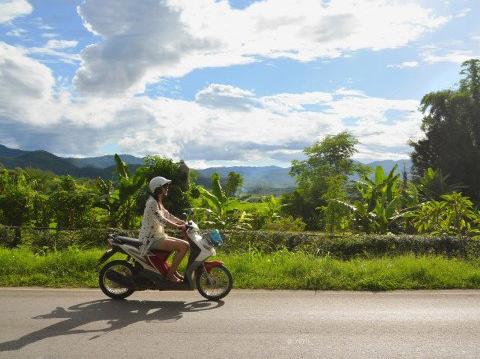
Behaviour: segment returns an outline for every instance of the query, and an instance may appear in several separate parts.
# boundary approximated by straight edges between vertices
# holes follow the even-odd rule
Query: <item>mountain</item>
[[[75,166],[80,168],[89,167],[99,168],[103,169],[115,166],[115,161],[113,155],[105,155],[97,157],[75,158],[65,158],[71,163]],[[142,165],[144,160],[145,159],[126,154],[119,154],[120,158],[125,162],[130,165]]]
[[[46,151],[28,151],[13,149],[0,145],[0,163],[8,168],[23,167],[31,167],[49,171],[59,175],[64,175],[68,174],[76,177],[97,178],[112,178],[115,168],[114,156],[110,155],[84,158],[65,158],[57,156]],[[295,181],[289,174],[289,168],[285,168],[274,166],[255,167],[251,166],[234,166],[232,167],[214,167],[198,170],[198,183],[210,187],[210,177],[215,172],[219,173],[222,178],[226,178],[229,172],[233,171],[241,174],[244,179],[244,190],[257,193],[280,193],[295,188]],[[405,166],[408,173],[412,165],[410,160],[403,160],[397,161],[386,160],[373,162],[366,164],[374,170],[378,166],[382,166],[387,174],[397,163],[400,174]],[[129,166],[132,173],[144,162],[142,158],[125,154],[120,156]]]
[[[381,166],[387,174],[392,170],[395,165],[398,165],[397,171],[398,173],[402,173],[404,169],[405,169],[407,173],[410,173],[412,167],[412,163],[410,159],[407,159],[403,160],[396,160],[398,161],[388,160],[376,161],[366,164],[374,171],[377,166]]]
[[[226,178],[229,172],[236,172],[242,175],[244,179],[244,187],[247,191],[260,190],[263,188],[286,189],[295,187],[295,181],[289,174],[289,168],[285,168],[274,166],[254,167],[235,166],[231,167],[218,167],[208,168],[201,170],[196,170],[199,175],[198,182],[203,185],[210,186],[210,177],[215,172],[219,173],[222,178]]]
[[[89,178],[104,177],[111,177],[112,172],[105,169],[100,169],[91,167],[81,168],[75,166],[68,160],[64,158],[56,156],[46,151],[38,150],[40,151],[24,151],[18,152],[18,155],[8,157],[4,156],[0,156],[0,163],[9,168],[15,168],[17,167],[26,168],[30,167],[52,172],[58,175],[71,175],[77,177],[85,177]]]
[[[16,157],[25,153],[29,151],[24,151],[17,149],[12,149],[0,144],[0,157],[9,158],[11,158]]]

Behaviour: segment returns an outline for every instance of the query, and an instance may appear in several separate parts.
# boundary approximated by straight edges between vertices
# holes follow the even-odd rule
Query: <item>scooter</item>
[[[139,239],[110,234],[107,239],[111,248],[105,252],[99,261],[99,266],[116,253],[123,253],[128,257],[123,260],[113,260],[104,265],[99,272],[99,285],[104,294],[113,299],[124,299],[136,291],[152,289],[157,290],[198,290],[201,295],[207,299],[217,301],[226,296],[233,287],[233,278],[230,272],[221,261],[205,261],[210,257],[216,255],[215,247],[221,245],[223,241],[218,230],[214,230],[207,236],[200,235],[199,228],[192,220],[187,222],[186,238],[190,244],[190,252],[186,269],[184,275],[184,281],[177,283],[172,283],[165,278],[169,269],[167,261],[172,252],[157,250],[152,250],[143,255],[141,250],[143,243]]]

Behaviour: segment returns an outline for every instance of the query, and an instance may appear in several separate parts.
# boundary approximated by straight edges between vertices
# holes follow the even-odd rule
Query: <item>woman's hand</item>
[[[187,229],[187,227],[185,223],[183,223],[178,225],[177,224],[177,229],[185,232]]]

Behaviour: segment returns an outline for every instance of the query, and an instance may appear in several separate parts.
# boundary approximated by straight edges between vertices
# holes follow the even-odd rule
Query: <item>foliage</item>
[[[151,179],[157,176],[162,176],[171,180],[168,195],[164,201],[165,207],[173,214],[178,217],[187,209],[191,207],[191,200],[189,196],[190,188],[190,170],[183,161],[177,163],[170,159],[157,156],[147,156],[144,161],[144,165],[137,170],[138,176],[144,180],[145,185],[139,189],[136,198],[136,202],[137,214],[142,214],[148,197],[148,184]]]
[[[411,212],[409,215],[412,219],[416,230],[420,233],[428,233],[434,235],[475,236],[480,237],[480,228],[479,224],[480,212],[475,210],[472,201],[468,198],[461,195],[460,193],[455,192],[448,194],[442,195],[440,201],[433,200],[422,204],[417,210]]]
[[[241,188],[244,182],[244,180],[242,176],[238,173],[234,172],[229,172],[227,176],[227,177],[224,188],[225,188],[225,193],[227,197],[234,197]]]
[[[282,202],[286,205],[284,209],[284,213],[296,217],[301,217],[307,225],[307,229],[319,229],[325,226],[322,214],[316,209],[321,208],[328,207],[329,196],[325,197],[329,187],[332,183],[331,177],[335,178],[335,186],[345,187],[349,177],[361,166],[356,165],[350,157],[356,152],[355,146],[358,142],[352,135],[347,132],[342,132],[334,136],[328,135],[321,141],[316,142],[311,146],[304,149],[307,159],[303,161],[292,160],[291,175],[295,177],[298,187],[294,192],[287,194],[282,197]]]
[[[246,229],[251,228],[250,224],[252,217],[245,211],[234,209],[229,209],[229,199],[221,185],[219,173],[213,173],[211,179],[212,192],[202,187],[197,187],[204,201],[205,206],[192,208],[195,214],[196,219],[200,225],[208,228],[212,227],[217,228],[224,229],[228,228],[233,229]]]
[[[237,288],[301,289],[370,290],[462,288],[480,288],[480,263],[476,261],[464,261],[456,259],[448,259],[441,256],[423,256],[419,257],[410,255],[387,258],[340,260],[329,257],[319,257],[299,252],[295,253],[284,251],[268,254],[253,251],[248,253],[236,254],[222,254],[221,258],[233,274]],[[83,250],[73,247],[63,251],[54,252],[43,255],[37,255],[24,248],[9,250],[0,248],[0,286],[88,287],[94,288],[98,286],[98,269],[96,264],[103,251],[98,249]],[[111,260],[122,258],[118,253]]]
[[[416,186],[418,190],[420,197],[421,201],[438,200],[443,195],[448,193],[453,192],[460,190],[462,186],[448,183],[448,179],[449,175],[443,175],[441,169],[436,170],[432,168],[427,168],[423,175],[417,182]]]
[[[361,180],[357,182],[357,188],[362,198],[352,204],[341,201],[336,201],[350,209],[354,215],[354,226],[358,229],[367,233],[386,233],[391,230],[395,220],[401,216],[399,211],[402,199],[401,192],[399,189],[399,174],[395,174],[397,167],[396,165],[387,176],[382,167],[378,166],[375,171],[374,179],[364,176]]]
[[[21,226],[31,218],[33,214],[34,204],[33,200],[35,193],[21,170],[11,172],[5,169],[0,170],[0,218],[3,223],[14,226]],[[14,241],[12,241],[12,246],[16,246],[20,244],[21,240],[21,233],[17,229]]]
[[[285,217],[280,217],[272,220],[268,222],[264,225],[262,229],[266,230],[286,232],[301,232],[305,230],[306,224],[299,218],[294,218],[290,216]]]
[[[445,179],[449,185],[463,184],[462,193],[469,196],[477,203],[480,199],[480,153],[480,97],[479,93],[480,83],[479,75],[480,67],[480,60],[473,59],[462,63],[460,87],[456,90],[447,90],[429,93],[424,96],[421,102],[421,109],[424,114],[421,128],[425,135],[422,139],[410,143],[413,148],[412,159],[416,176],[421,177],[430,168],[440,169],[443,175],[449,175]]]
[[[339,202],[347,200],[347,194],[345,186],[345,181],[343,176],[330,176],[326,181],[327,185],[327,189],[322,198],[326,201],[326,205],[318,208],[322,213],[324,217],[325,231],[332,235],[338,230],[342,231],[347,229],[350,223],[350,210]]]
[[[69,176],[63,176],[65,177],[60,177],[57,189],[51,193],[48,200],[50,201],[49,207],[51,208],[53,216],[57,224],[58,228],[81,228],[90,224],[93,219],[89,216],[89,212],[92,207],[94,200],[94,195],[89,189],[77,184],[73,178]]]

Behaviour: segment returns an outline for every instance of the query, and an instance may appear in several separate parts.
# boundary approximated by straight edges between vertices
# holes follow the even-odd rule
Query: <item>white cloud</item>
[[[210,84],[210,85],[198,92],[195,97],[195,101],[200,104],[208,107],[217,108],[224,108],[239,111],[248,111],[259,105],[258,101],[253,92],[244,90],[239,88],[228,85],[216,84]]]
[[[387,65],[387,67],[392,68],[398,68],[402,69],[405,68],[412,68],[420,66],[418,65],[420,64],[416,61],[407,61],[399,64],[393,65]]]
[[[69,92],[59,91],[49,68],[28,57],[27,51],[0,42],[0,143],[15,144],[22,148],[42,148],[59,154],[78,155],[97,155],[103,146],[115,144],[121,151],[140,155],[156,154],[205,163],[228,163],[232,164],[261,163],[287,164],[292,159],[300,156],[302,148],[327,135],[349,129],[361,142],[359,158],[392,158],[394,152],[403,158],[408,151],[407,140],[418,136],[421,115],[417,112],[418,102],[414,100],[400,100],[372,97],[358,90],[342,88],[332,92],[285,93],[260,97],[252,91],[225,84],[211,84],[198,91],[194,101],[176,100],[161,97],[154,99],[144,96],[129,97],[123,96],[106,98],[96,97],[73,97]],[[51,47],[74,46],[73,43],[51,43]]]
[[[457,18],[461,18],[466,16],[471,12],[471,8],[463,8],[465,9],[461,9],[455,16]]]
[[[25,0],[0,0],[0,24],[9,22],[17,17],[23,16],[27,15],[31,13],[33,9],[29,2]]]
[[[25,56],[24,51],[4,43],[0,41],[0,117],[18,121],[28,121],[32,123],[41,123],[47,119],[42,118],[49,112],[45,112],[45,105],[52,100],[52,89],[54,85],[54,79],[49,68]],[[43,113],[36,113],[40,111]]]
[[[48,33],[42,33],[41,37],[42,36],[44,38],[54,38],[59,37],[59,34],[50,32],[46,32]]]
[[[45,46],[46,48],[53,49],[61,49],[74,48],[78,45],[78,41],[72,40],[48,40],[47,44]]]
[[[401,3],[382,0],[333,0],[326,2],[311,0],[302,0],[291,2],[280,0],[267,0],[254,3],[242,10],[231,8],[228,1],[204,0],[171,0],[167,1],[147,0],[140,2],[132,0],[87,0],[77,8],[86,28],[101,37],[100,42],[87,47],[82,54],[82,62],[75,78],[76,87],[85,94],[108,96],[142,92],[146,83],[158,81],[160,77],[178,77],[198,68],[249,63],[263,59],[284,57],[300,61],[309,61],[319,58],[332,58],[345,55],[357,50],[366,49],[376,50],[401,47],[417,39],[426,32],[437,28],[447,22],[447,18],[434,15],[432,11],[412,2]]]
[[[78,45],[78,41],[72,40],[62,40],[52,39],[47,41],[45,45],[41,47],[31,47],[25,50],[29,53],[27,54],[45,56],[54,58],[66,63],[74,64],[80,62],[80,55],[76,53],[67,52],[67,50],[72,50]]]
[[[22,37],[28,32],[25,29],[21,28],[13,28],[13,29],[7,32],[6,34],[7,36],[18,37]]]
[[[428,64],[445,63],[454,63],[459,64],[463,62],[472,58],[479,57],[473,51],[469,50],[451,50],[453,51],[438,53],[439,52],[428,51],[422,54],[423,61]]]

